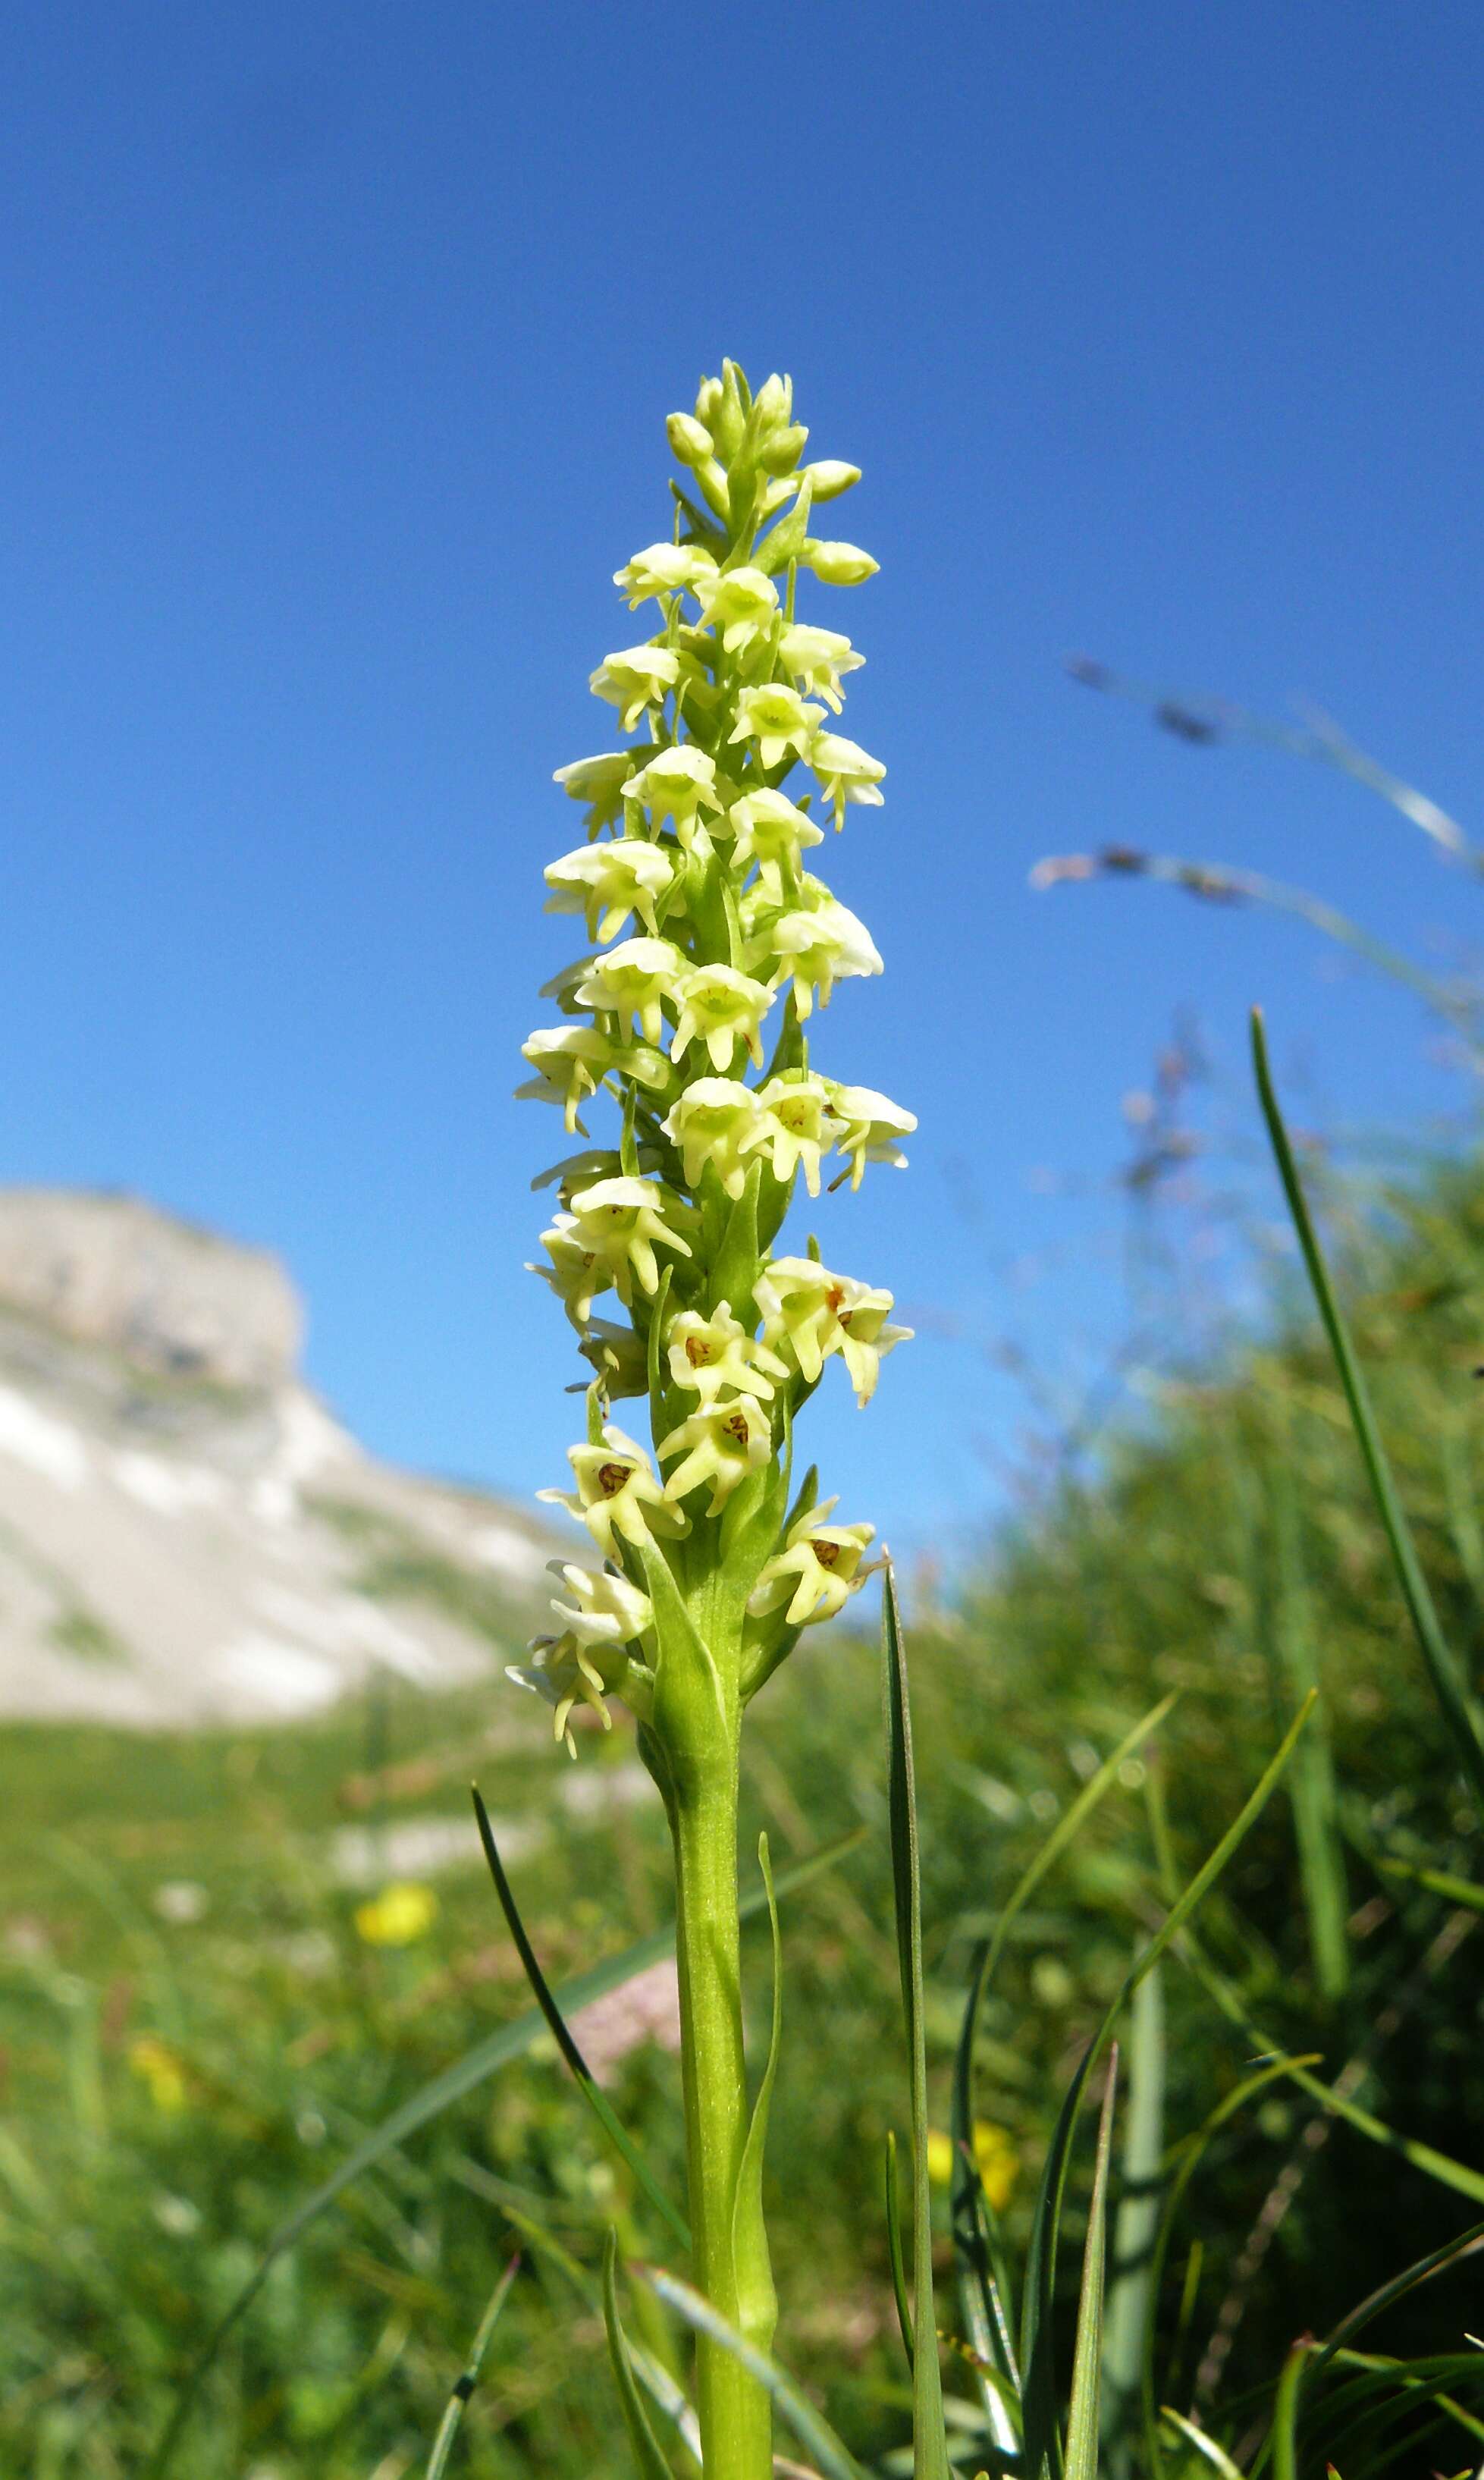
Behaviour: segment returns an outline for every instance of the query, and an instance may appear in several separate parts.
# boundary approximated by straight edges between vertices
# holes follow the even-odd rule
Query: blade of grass
[[[1323,1703],[1316,1708],[1314,1724],[1295,1755],[1290,1790],[1314,1968],[1320,1994],[1331,2003],[1343,1995],[1350,1977],[1346,1923],[1349,1909],[1334,1770]],[[1278,1581],[1278,1602],[1274,1628],[1277,1654],[1291,1692],[1300,1697],[1319,1685],[1298,1528],[1297,1500],[1284,1470],[1273,1476],[1270,1499]]]
[[[888,1558],[883,1577],[883,1641],[888,1772],[888,1801],[894,1903],[901,1984],[909,2063],[912,2140],[913,2427],[913,2480],[951,2480],[943,2410],[932,2263],[932,2217],[929,2174],[926,2041],[924,2021],[919,1847],[913,1772],[909,1698],[893,1568]]]
[[[1226,2480],[1244,2480],[1244,2475],[1222,2447],[1192,2420],[1169,2406],[1163,2406],[1161,2416],[1167,2423]]]
[[[623,2127],[581,2054],[535,1956],[499,1854],[487,1809],[476,1786],[472,1794],[480,1841],[501,1908],[536,2002],[586,2104],[608,2139],[678,2244],[689,2251],[690,2237],[688,2225],[655,2180],[641,2153]]]
[[[628,2346],[618,2313],[615,2272],[617,2254],[617,2235],[610,2227],[605,2239],[602,2274],[602,2311],[608,2348],[626,2427],[641,2480],[671,2480],[670,2471],[653,2434],[634,2376]]]
[[[1252,1051],[1259,1095],[1278,1170],[1315,1298],[1339,1373],[1358,1444],[1392,1555],[1393,1563],[1422,1658],[1480,1816],[1484,1821],[1484,1723],[1441,1627],[1377,1427],[1366,1384],[1315,1231],[1271,1076],[1262,1014],[1254,1009],[1251,1021]]]
[[[1018,2393],[1020,2379],[1012,2341],[1014,2302],[995,2220],[973,2154],[975,2051],[982,2004],[1015,1917],[1087,1818],[1116,1783],[1121,1766],[1159,1727],[1177,1699],[1172,1693],[1160,1700],[1125,1736],[1081,1790],[1001,1907],[991,1938],[979,1950],[971,1977],[955,2061],[952,2093],[953,2169],[951,2209],[961,2319],[977,2361],[993,2365]],[[981,2388],[992,2436],[1003,2451],[1015,2451],[1017,2443],[1000,2393],[980,2375]]]
[[[1152,2351],[1155,2303],[1153,2248],[1160,2218],[1160,2179],[1163,2151],[1166,2061],[1162,1975],[1156,1968],[1142,1981],[1133,1999],[1127,2050],[1128,2088],[1123,2160],[1123,2191],[1113,2229],[1113,2268],[1105,2313],[1103,2432],[1108,2439],[1113,2472],[1126,2473],[1131,2463],[1127,2445],[1117,2435],[1139,2391],[1141,2373]]]
[[[514,2023],[500,2028],[400,2105],[272,2233],[252,2273],[234,2297],[183,2381],[177,2401],[141,2480],[162,2480],[172,2461],[200,2389],[222,2345],[256,2298],[273,2266],[344,2194],[409,2137],[508,2065],[528,2054],[548,2030],[543,2014],[535,2007]],[[574,2014],[674,1952],[674,1925],[656,1931],[560,1986],[553,1996],[564,2014]],[[798,1889],[861,1846],[869,1829],[858,1825],[780,1872],[775,1888],[780,1897]],[[742,1897],[738,1916],[746,1922],[767,1908],[762,1888]]]
[[[1307,2340],[1300,2340],[1289,2351],[1277,2387],[1272,2425],[1270,2433],[1274,2480],[1297,2480],[1296,2437],[1300,2390],[1306,2364],[1314,2346]]]
[[[432,2447],[424,2480],[442,2480],[465,2408],[476,2389],[492,2336],[520,2266],[520,2255],[513,2255],[497,2283],[473,2339],[467,2364],[453,2387]]]
[[[888,2129],[884,2148],[884,2204],[890,2266],[897,2318],[909,2371],[914,2360],[914,2342],[911,2312],[907,2283],[901,2221],[897,2167],[897,2141],[895,2131]],[[975,2347],[974,2336],[969,2336],[970,2346]]]
[[[767,2390],[782,2418],[813,2457],[826,2480],[866,2480],[860,2467],[793,2379],[768,2355],[754,2348],[700,2293],[678,2278],[653,2265],[635,2265],[629,2270],[649,2283],[659,2297],[696,2332],[704,2335],[729,2352]]]
[[[1406,1863],[1383,1858],[1378,1864],[1386,1873],[1405,1878],[1461,1907],[1476,1912],[1484,1912],[1484,1887],[1451,1873],[1414,1866]]]
[[[1285,2059],[1278,2070],[1326,2111],[1339,2116],[1381,2147],[1399,2156],[1423,2174],[1475,2203],[1484,2205],[1484,2175],[1419,2140],[1401,2135],[1337,2087],[1318,2080],[1299,2059]],[[1182,1957],[1254,2049],[1267,2056],[1274,2051],[1231,1984],[1210,1964],[1194,1939],[1189,1939],[1182,1948]]]
[[[1191,2180],[1218,2130],[1294,2062],[1286,2055],[1271,2057],[1226,2095],[1178,2148],[1178,2163],[1161,2212],[1151,2254],[1150,2282],[1153,2297],[1161,2297],[1164,2269],[1178,2212]],[[1158,2480],[1164,2463],[1158,2437],[1152,2335],[1144,2356],[1142,2376],[1144,2429],[1151,2480]],[[1182,2335],[1188,2329],[1193,2310],[1192,2269],[1189,2267],[1177,2331]],[[1165,2382],[1171,2383],[1180,2349],[1177,2342]],[[1313,2065],[1318,2062],[1318,2053],[1302,2055],[1296,2063]],[[1201,2259],[1196,2255],[1193,2268],[1197,2276]]]
[[[1344,2351],[1337,2355],[1336,2365],[1362,2372],[1342,2397],[1346,2416],[1352,2405],[1370,2399],[1371,2407],[1342,2427],[1337,2420],[1334,2433],[1344,2438],[1347,2447],[1373,2442],[1381,2432],[1406,2418],[1420,2405],[1434,2405],[1443,2417],[1465,2429],[1476,2441],[1484,2441],[1484,2422],[1445,2389],[1459,2382],[1477,2384],[1481,2366],[1476,2353],[1445,2355],[1430,2361],[1406,2361],[1387,2356]],[[1393,2470],[1400,2459],[1392,2451],[1384,2467]],[[1332,2402],[1325,2400],[1326,2426]]]
[[[990,1984],[1011,1925],[1028,1900],[1089,1816],[1118,1780],[1119,1770],[1132,1754],[1157,1731],[1178,1700],[1179,1691],[1166,1694],[1128,1731],[1106,1759],[1088,1778],[1034,1858],[997,1916],[992,1935],[985,1948],[973,1985],[976,2005]]]
[[[1314,2375],[1320,2373],[1327,2363],[1376,2316],[1407,2293],[1426,2283],[1466,2256],[1477,2253],[1484,2244],[1484,2221],[1477,2222],[1448,2242],[1423,2256],[1369,2294],[1349,2312],[1320,2347],[1314,2364]]]
[[[1140,1982],[1202,1903],[1277,1787],[1312,1708],[1312,1697],[1305,1702],[1236,1820],[1174,1902],[1162,1925],[1131,1967],[1073,2077],[1058,2119],[1040,2180],[1028,2246],[1021,2343],[1027,2469],[1034,2480],[1043,2471],[1060,2473],[1061,2454],[1053,2355],[1052,2315],[1061,2212],[1076,2122],[1087,2078],[1110,2044],[1119,2014]]]
[[[1100,2119],[1096,2157],[1084,2257],[1069,2406],[1065,2462],[1067,2480],[1097,2480],[1100,2427],[1100,2384],[1103,2355],[1103,2316],[1106,2262],[1106,2208],[1117,2076],[1118,2050],[1113,2044]]]
[[[671,2422],[699,2470],[702,2461],[698,2419],[694,2408],[673,2376],[649,2350],[625,2337],[633,2374],[665,2418]],[[505,2207],[506,2217],[536,2257],[544,2258],[565,2278],[582,2301],[588,2313],[596,2318],[601,2315],[601,2294],[563,2244],[539,2223],[520,2211]]]
[[[997,2226],[971,2144],[956,2140],[951,2212],[960,2312],[989,2433],[1001,2454],[1018,2454],[1019,2372],[1013,2346],[1009,2286]]]

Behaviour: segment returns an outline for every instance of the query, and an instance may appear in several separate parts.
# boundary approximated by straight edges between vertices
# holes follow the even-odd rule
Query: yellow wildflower
[[[397,1947],[410,1945],[428,1931],[438,1911],[437,1897],[427,1885],[412,1882],[400,1882],[388,1885],[377,1897],[359,1907],[354,1914],[356,1931],[364,1942],[374,1946]]]
[[[996,2124],[979,2119],[974,2126],[974,2155],[987,2202],[995,2212],[1003,2211],[1010,2199],[1019,2172],[1019,2157],[1009,2131]],[[934,2130],[928,2137],[928,2162],[930,2179],[936,2184],[946,2186],[951,2183],[956,2150],[949,2134]]]

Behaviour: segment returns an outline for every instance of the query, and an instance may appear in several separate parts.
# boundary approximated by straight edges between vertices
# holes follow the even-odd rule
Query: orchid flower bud
[[[666,429],[671,448],[678,461],[688,467],[694,468],[712,456],[714,443],[710,432],[700,420],[681,412],[675,412],[667,418]]]
[[[853,586],[863,582],[879,572],[880,562],[856,546],[843,541],[806,540],[801,555],[803,564],[808,567],[820,582],[836,586]]]
[[[815,460],[804,467],[799,478],[801,482],[806,479],[812,486],[812,498],[815,504],[821,504],[842,494],[861,479],[861,469],[854,465],[836,460]]]

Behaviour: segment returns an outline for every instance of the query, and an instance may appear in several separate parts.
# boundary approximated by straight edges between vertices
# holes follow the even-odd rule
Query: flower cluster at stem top
[[[807,432],[793,420],[791,382],[774,375],[754,396],[731,362],[667,428],[690,487],[675,483],[676,538],[639,551],[614,578],[630,612],[657,606],[655,633],[605,656],[589,684],[638,744],[562,766],[554,779],[584,811],[588,840],[548,865],[549,910],[580,917],[593,947],[546,987],[560,1018],[523,1046],[533,1077],[519,1091],[558,1106],[570,1137],[590,1137],[582,1114],[601,1096],[619,1106],[613,1142],[572,1153],[540,1180],[559,1194],[538,1270],[564,1305],[590,1370],[588,1436],[570,1452],[576,1489],[542,1492],[577,1515],[607,1563],[601,1573],[562,1565],[555,1629],[512,1675],[549,1699],[560,1737],[579,1701],[607,1720],[606,1696],[619,1692],[644,1720],[652,1708],[656,1634],[652,1561],[660,1558],[683,1589],[722,1560],[746,1588],[747,1693],[778,1664],[803,1625],[833,1616],[863,1580],[872,1526],[831,1522],[835,1501],[817,1503],[812,1473],[787,1503],[794,1415],[836,1357],[862,1406],[874,1392],[881,1359],[908,1330],[891,1324],[892,1294],[804,1255],[771,1253],[797,1185],[858,1188],[867,1164],[898,1164],[915,1118],[878,1092],[838,1080],[812,1062],[808,1036],[838,981],[883,969],[869,932],[809,865],[849,808],[881,806],[883,765],[837,729],[846,680],[864,660],[845,634],[798,617],[800,581],[855,586],[876,572],[867,553],[811,531],[815,510],[859,479],[852,465],[802,461]],[[610,1418],[622,1397],[648,1398],[653,1456]]]

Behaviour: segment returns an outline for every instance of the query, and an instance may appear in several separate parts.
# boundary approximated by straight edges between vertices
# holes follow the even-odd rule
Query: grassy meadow
[[[1162,2093],[1149,2163],[1116,2198],[1110,2330],[1148,2261],[1139,2195],[1165,2193],[1196,2130],[1211,2138],[1171,2222],[1152,2381],[1243,2461],[1294,2338],[1324,2334],[1369,2290],[1484,2213],[1484,2068],[1474,1909],[1407,1872],[1471,1877],[1478,1835],[1414,1647],[1323,1338],[1285,1278],[1249,1340],[1175,1382],[1086,1482],[1065,1482],[1005,1533],[953,1606],[903,1580],[913,1655],[933,2119],[947,2130],[949,2068],[974,1952],[1019,1876],[1122,1736],[1166,1692],[1178,1700],[1020,1910],[983,2018],[977,2107],[987,2187],[1014,2254],[1065,2080],[1136,1949],[1241,1804],[1312,1680],[1320,1690],[1318,1726],[1161,1976],[1138,2038],[1144,2094]],[[478,1774],[538,1955],[557,1982],[666,1925],[666,1836],[626,1727],[583,1733],[574,1768],[493,1669],[488,1691],[439,1699],[390,1687],[310,1728],[173,1738],[13,1726],[0,1737],[0,2467],[35,2480],[144,2476],[190,2371],[278,2225],[388,2115],[530,2003],[468,1821],[468,1779]],[[170,2467],[192,2480],[391,2480],[421,2471],[494,2278],[524,2230],[523,2266],[448,2464],[473,2480],[610,2471],[619,2446],[595,2285],[607,2222],[630,2257],[676,2253],[543,2042],[392,2150],[283,2254],[207,2371]],[[777,1867],[857,1824],[860,1847],[783,1900],[785,2047],[769,2140],[770,2210],[781,2308],[778,2346],[860,2458],[898,2471],[910,2411],[881,2197],[883,2138],[907,2131],[875,1645],[841,1628],[806,1643],[756,1707],[745,1848],[767,1827]],[[1445,1168],[1349,1225],[1342,1280],[1444,1627],[1477,1677],[1484,1564],[1478,1398],[1484,1183],[1470,1164]],[[1478,2464],[1484,2388],[1454,2385],[1443,2409],[1424,2386],[1387,2416],[1360,2396],[1306,2441],[1302,2469],[1453,2471]],[[608,2094],[662,2181],[681,2182],[678,2066],[660,2028],[609,2067]],[[1467,2263],[1399,2300],[1366,2335],[1370,2355],[1462,2352],[1480,2316]],[[749,1930],[749,2007],[760,2045],[770,1992],[766,1925]],[[1259,2062],[1301,2054],[1365,2124]],[[962,2354],[948,2350],[967,2472],[982,2467]],[[678,2342],[637,2292],[630,2328],[678,2369]],[[1079,2153],[1067,2213],[1069,2315],[1088,2163]],[[958,2331],[942,2190],[940,2323]],[[1170,2437],[1164,2471],[1208,2468]]]

